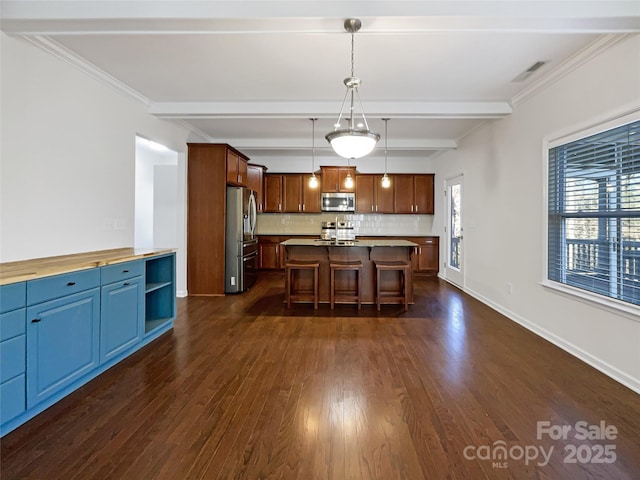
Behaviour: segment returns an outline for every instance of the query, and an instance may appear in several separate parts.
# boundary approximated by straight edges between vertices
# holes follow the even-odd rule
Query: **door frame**
[[[444,244],[445,256],[444,268],[445,272],[445,279],[457,286],[464,289],[465,281],[465,261],[463,236],[464,228],[464,175],[461,173],[445,179],[444,192],[444,232],[445,240]],[[450,266],[451,250],[451,238],[449,233],[451,222],[450,188],[455,185],[460,185],[460,206],[461,216],[460,220],[461,228],[461,233],[459,245],[460,253],[459,268],[454,268]]]

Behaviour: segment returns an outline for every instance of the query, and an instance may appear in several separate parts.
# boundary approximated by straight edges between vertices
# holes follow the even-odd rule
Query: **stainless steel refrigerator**
[[[257,278],[258,264],[258,240],[255,234],[257,215],[255,192],[244,187],[228,187],[226,191],[226,218],[225,293],[236,293],[244,291],[254,284]]]

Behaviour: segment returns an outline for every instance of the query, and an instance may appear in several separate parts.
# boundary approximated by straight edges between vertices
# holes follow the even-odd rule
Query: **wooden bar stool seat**
[[[356,301],[359,311],[361,308],[361,278],[363,265],[361,261],[332,261],[330,264],[330,301],[331,309],[334,309],[335,301],[343,302]],[[356,275],[356,286],[354,291],[336,291],[336,284],[335,277],[336,271],[353,271]]]
[[[409,292],[407,279],[409,275],[411,266],[409,263],[402,261],[375,261],[376,275],[376,301],[377,309],[379,312],[384,299],[395,302],[400,301],[404,303],[404,311],[408,311],[409,296]],[[399,272],[401,284],[399,290],[382,290],[381,274],[386,271]]]
[[[290,308],[292,301],[313,301],[314,305],[314,309],[318,309],[319,291],[319,262],[315,261],[296,261],[292,260],[285,263],[285,292],[287,303],[287,307]],[[294,283],[294,273],[297,271],[304,271],[306,270],[312,270],[313,274],[313,286],[311,291],[296,291]]]

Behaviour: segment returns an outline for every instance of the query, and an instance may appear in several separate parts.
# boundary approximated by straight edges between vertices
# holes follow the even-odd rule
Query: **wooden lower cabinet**
[[[414,274],[415,273],[430,275],[437,275],[439,270],[439,237],[405,237],[405,239],[418,244],[419,245],[415,249],[412,261]]]
[[[266,270],[275,270],[280,269],[280,255],[281,248],[280,243],[281,241],[279,236],[259,236],[259,268]]]

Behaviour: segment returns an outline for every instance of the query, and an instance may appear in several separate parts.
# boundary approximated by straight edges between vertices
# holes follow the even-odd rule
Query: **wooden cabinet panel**
[[[414,213],[427,214],[434,214],[434,175],[430,174],[426,174],[424,175],[414,175],[414,196],[415,202]]]
[[[302,175],[298,174],[282,174],[283,182],[283,186],[282,211],[293,213],[302,212]]]
[[[413,175],[394,175],[392,180],[394,183],[395,213],[413,213],[414,199],[414,180]]]
[[[234,151],[228,150],[226,154],[226,179],[227,183],[236,184],[238,175],[238,161],[239,157]]]
[[[395,187],[394,184],[393,179],[389,188],[383,188],[381,184],[382,179],[382,175],[375,175],[374,178],[375,206],[374,211],[377,213],[395,213],[394,198]]]
[[[228,146],[224,144],[188,144],[188,201],[187,270],[187,287],[190,295],[223,295],[225,284],[224,272],[225,254],[225,218],[227,158]]]
[[[241,157],[238,157],[237,172],[237,181],[238,185],[243,186],[247,186],[247,176],[248,164],[247,160]]]
[[[432,275],[437,275],[439,268],[439,237],[405,237],[405,239],[418,244],[413,255],[412,263],[414,273],[418,273]]]
[[[247,164],[247,187],[256,192],[256,204],[258,212],[264,211],[264,175],[266,168],[260,165],[255,165]]]
[[[103,286],[101,290],[100,352],[100,364],[130,349],[141,340],[144,328],[144,291],[142,275],[134,278]]]
[[[280,241],[279,237],[263,236],[259,236],[259,269],[280,269]]]
[[[302,211],[306,213],[320,213],[321,211],[322,178],[318,176],[316,177],[318,181],[318,186],[314,188],[310,187],[309,184],[310,174],[302,175]]]
[[[356,193],[355,200],[356,204],[355,208],[357,213],[371,213],[375,211],[374,186],[374,175],[356,175],[355,181],[356,187]]]
[[[355,167],[321,167],[323,183],[322,192],[355,192],[355,178],[356,174]],[[344,184],[345,178],[349,172],[354,181],[354,187],[350,188],[346,188]]]
[[[270,174],[265,174],[264,181],[264,212],[277,213],[282,211],[283,184],[282,175]]]

